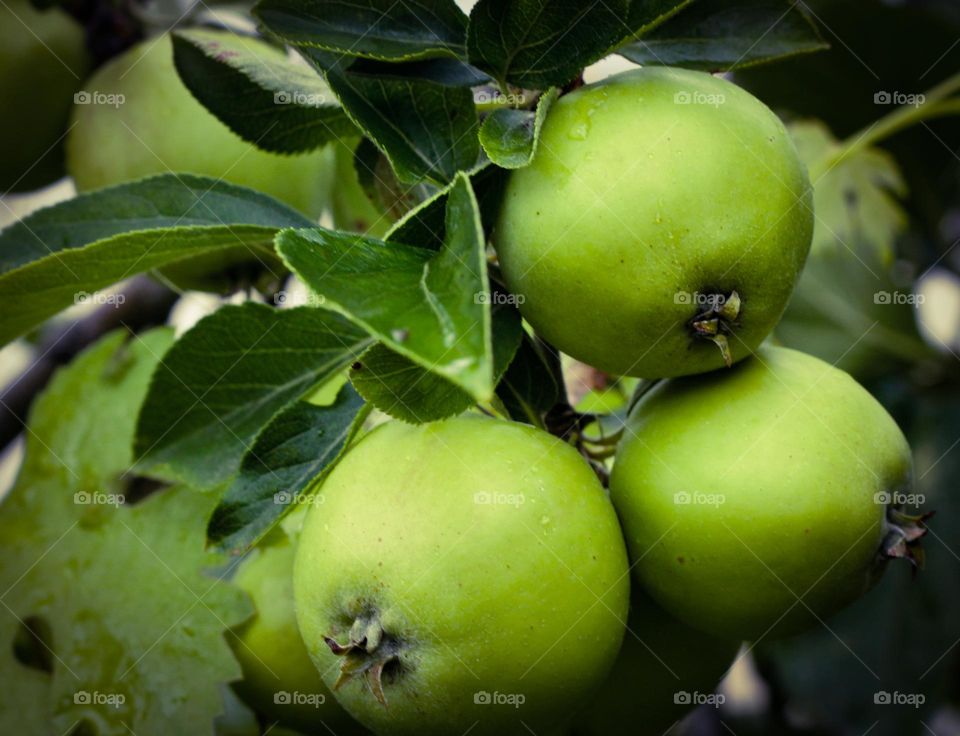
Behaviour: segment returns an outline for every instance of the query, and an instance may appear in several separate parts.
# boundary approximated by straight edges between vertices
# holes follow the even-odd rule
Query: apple
[[[173,64],[171,37],[164,35],[146,40],[103,66],[83,85],[89,103],[74,106],[71,131],[67,143],[67,169],[82,192],[162,173],[184,172],[208,176],[256,189],[291,205],[311,218],[318,218],[330,201],[335,154],[329,146],[307,154],[289,156],[262,151],[238,137],[196,100],[181,81]],[[282,57],[282,52],[252,38],[245,43],[263,58]]]
[[[91,60],[87,51],[83,27],[58,7],[39,12],[28,0],[6,0],[0,7],[0,95],[8,109],[0,118],[0,192],[32,190],[48,184],[63,175],[63,153],[62,138],[66,130],[74,93],[90,68]]]
[[[254,549],[238,568],[232,582],[250,595],[256,610],[254,617],[232,631],[229,640],[243,671],[243,680],[235,684],[235,690],[261,716],[307,733],[334,732],[338,734],[363,733],[362,729],[343,711],[322,681],[307,652],[296,624],[292,576],[295,548],[294,544],[282,530],[271,545]]]
[[[576,736],[605,736],[622,732],[626,724],[631,724],[631,733],[661,736],[696,705],[710,700],[717,685],[731,665],[740,646],[739,641],[714,637],[687,626],[666,612],[634,585],[627,630],[621,651],[606,681],[577,720]]]
[[[812,198],[806,171],[782,122],[758,100],[732,83],[700,72],[660,67],[631,70],[562,96],[548,112],[532,164],[511,174],[493,238],[506,283],[519,297],[521,313],[541,336],[567,354],[612,374],[654,378],[691,374],[723,367],[750,354],[772,330],[784,310],[809,250],[813,225]]]
[[[911,452],[903,434],[884,408],[847,374],[814,357],[786,348],[764,347],[757,356],[725,371],[665,381],[648,392],[633,410],[615,458],[610,487],[634,563],[635,580],[666,610],[693,627],[719,637],[750,640],[794,632],[814,625],[863,594],[881,577],[888,556],[908,556],[924,527],[898,509],[912,482]]]
[[[571,446],[532,426],[471,415],[419,426],[392,421],[375,428],[347,453],[319,489],[321,500],[307,514],[295,561],[294,588],[298,621],[310,656],[346,710],[375,733],[420,735],[546,733],[563,724],[580,700],[601,683],[620,648],[628,606],[629,580],[625,547],[614,510],[595,474]]]

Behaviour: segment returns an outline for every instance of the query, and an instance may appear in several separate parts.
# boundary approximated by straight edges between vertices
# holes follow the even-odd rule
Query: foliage
[[[737,38],[723,39],[732,18],[769,14],[769,2],[748,0],[692,15],[685,0],[620,1],[588,7],[572,3],[537,0],[507,3],[481,0],[468,17],[450,0],[397,5],[376,0],[341,3],[262,0],[253,11],[266,31],[300,53],[298,63],[282,55],[255,60],[243,38],[187,28],[173,34],[177,70],[190,91],[237,134],[267,151],[298,152],[362,134],[355,157],[360,185],[399,220],[385,240],[317,227],[264,195],[201,177],[166,175],[94,192],[38,212],[0,234],[0,285],[12,298],[0,321],[0,339],[10,341],[85,294],[136,273],[176,263],[179,273],[210,266],[210,257],[254,257],[277,281],[287,267],[314,293],[311,306],[287,311],[249,305],[224,309],[190,329],[158,364],[136,424],[136,468],[206,488],[232,482],[210,526],[210,541],[240,551],[267,532],[283,514],[268,491],[305,492],[302,464],[318,435],[341,438],[361,406],[357,397],[326,409],[302,403],[307,395],[347,367],[361,397],[388,413],[413,423],[453,415],[478,402],[540,426],[561,396],[562,379],[543,362],[550,349],[523,332],[517,311],[487,267],[486,243],[502,190],[503,170],[526,166],[535,154],[541,125],[560,87],[575,80],[584,66],[619,49],[628,55],[654,31],[658,50],[682,55],[684,65],[702,67],[739,54]],[[819,36],[800,11],[785,6],[788,22],[770,32],[762,61],[821,46]],[[686,38],[693,26],[714,39],[708,52],[692,49]]]
[[[21,643],[20,651],[5,648],[0,661],[0,677],[13,689],[3,699],[18,708],[0,707],[0,724],[11,733],[72,732],[78,723],[96,724],[99,734],[193,732],[197,723],[209,722],[221,711],[220,685],[239,676],[239,670],[221,633],[241,621],[250,613],[243,596],[218,580],[224,573],[205,574],[223,561],[204,553],[204,522],[217,498],[182,485],[164,489],[136,504],[134,479],[128,475],[135,418],[129,409],[143,399],[152,370],[173,339],[169,331],[155,331],[126,343],[122,334],[109,335],[60,373],[38,402],[32,414],[25,461],[15,488],[0,508],[0,536],[5,540],[0,575],[7,615],[0,617],[0,639]]]
[[[506,174],[529,164],[537,152],[543,120],[558,97],[581,83],[583,68],[614,53],[646,65],[663,64],[710,71],[737,71],[786,59],[792,68],[826,45],[807,6],[779,0],[611,0],[596,4],[554,0],[480,0],[467,16],[450,0],[260,1],[253,11],[264,36],[294,53],[254,64],[240,35],[218,44],[200,27],[184,27],[172,34],[177,71],[195,97],[242,138],[267,151],[294,153],[346,142],[361,189],[394,226],[381,238],[322,227],[262,193],[189,174],[168,174],[85,194],[28,216],[0,233],[0,344],[28,334],[82,297],[130,277],[175,264],[183,273],[253,259],[277,284],[292,273],[310,288],[310,305],[292,309],[256,304],[223,307],[175,340],[163,330],[124,343],[118,335],[106,339],[61,373],[32,413],[26,460],[15,489],[0,507],[5,552],[0,568],[1,601],[18,617],[0,617],[0,639],[22,642],[22,659],[0,658],[0,675],[22,712],[0,707],[0,723],[11,732],[39,732],[53,722],[62,733],[84,716],[104,723],[102,732],[195,732],[221,711],[219,686],[239,673],[219,634],[249,613],[241,597],[203,572],[224,561],[202,545],[240,554],[267,536],[295,504],[305,503],[358,434],[372,408],[414,424],[454,415],[474,407],[548,429],[580,443],[587,418],[570,409],[558,354],[522,323],[488,249]],[[938,379],[950,373],[920,339],[910,305],[878,303],[876,294],[905,288],[894,267],[911,222],[905,162],[882,148],[884,136],[956,110],[956,83],[930,96],[936,105],[845,139],[817,120],[795,121],[791,131],[813,178],[817,220],[813,254],[776,336],[862,375],[883,373],[892,361],[926,367]],[[842,690],[834,680],[813,681],[803,662],[837,642],[821,639],[761,654],[807,704]],[[131,469],[175,484],[137,504],[110,507],[74,504],[73,493],[124,493]],[[856,638],[863,618],[905,619],[903,580],[886,580],[880,614],[860,609],[841,620],[842,638]],[[130,678],[127,708],[90,710],[74,702],[74,694]],[[946,620],[955,589],[929,587],[922,594],[937,600],[934,642],[958,633]],[[316,402],[314,394],[346,376],[350,383],[331,404]],[[882,638],[900,653],[908,648],[894,630]],[[938,454],[950,447],[927,436],[923,450]],[[151,588],[122,584],[136,577],[151,579]],[[603,450],[588,454],[602,474]],[[930,397],[916,412],[935,413]]]

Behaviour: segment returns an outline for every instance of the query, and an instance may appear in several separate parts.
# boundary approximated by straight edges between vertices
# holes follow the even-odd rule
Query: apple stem
[[[728,294],[717,292],[697,293],[698,311],[688,324],[694,338],[709,340],[717,346],[727,367],[733,364],[729,343],[728,336],[733,334],[733,329],[740,325],[737,321],[741,312],[742,302],[737,290],[733,290]]]

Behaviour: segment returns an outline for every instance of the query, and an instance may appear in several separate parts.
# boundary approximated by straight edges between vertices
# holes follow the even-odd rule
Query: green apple
[[[689,627],[664,611],[634,586],[627,630],[621,651],[606,681],[577,720],[576,736],[606,736],[622,732],[626,724],[631,724],[630,734],[660,736],[697,704],[717,702],[714,690],[730,666],[740,646],[740,641],[717,638]]]
[[[298,620],[309,654],[347,712],[376,733],[421,735],[546,733],[561,725],[583,698],[602,682],[621,645],[630,594],[626,552],[615,513],[595,474],[572,447],[553,436],[528,426],[475,415],[416,426],[391,421],[372,430],[335,468],[320,489],[322,501],[308,511],[295,561],[294,588]]]
[[[171,171],[204,175],[259,190],[289,204],[310,217],[317,219],[328,205],[333,178],[334,154],[330,146],[307,154],[292,156],[264,152],[240,138],[204,108],[182,83],[173,64],[171,37],[164,35],[144,41],[100,68],[84,85],[87,103],[74,106],[71,131],[67,143],[67,167],[81,192]],[[264,58],[282,57],[282,52],[252,38],[247,44]]]
[[[879,403],[850,376],[815,357],[784,348],[764,347],[757,355],[730,370],[663,382],[644,396],[631,415],[615,459],[610,486],[633,560],[636,580],[665,609],[693,627],[723,637],[749,640],[797,631],[815,624],[865,593],[879,579],[888,556],[907,555],[923,529],[896,508],[912,483],[911,451],[899,427]]]
[[[229,639],[243,671],[243,680],[234,686],[239,695],[263,717],[311,734],[332,731],[338,734],[361,733],[359,726],[343,711],[322,681],[305,648],[296,623],[292,580],[295,544],[281,531],[275,544],[255,549],[240,565],[233,582],[250,595],[256,610],[254,617],[233,631]]]
[[[0,119],[0,192],[27,191],[46,185],[63,175],[63,154],[62,137],[66,131],[74,93],[89,70],[91,61],[86,49],[84,28],[60,9],[36,10],[28,0],[6,0],[0,7],[0,96],[7,109]]]
[[[785,307],[809,250],[813,221],[809,180],[786,130],[776,115],[743,89],[705,73],[660,67],[628,71],[562,96],[548,112],[532,164],[511,174],[493,240],[508,287],[523,298],[520,311],[542,337],[577,359],[614,374],[656,378],[711,371],[749,355],[773,329]]]

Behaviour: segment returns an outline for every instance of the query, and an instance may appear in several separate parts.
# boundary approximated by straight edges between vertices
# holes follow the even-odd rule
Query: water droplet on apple
[[[585,140],[589,133],[589,124],[587,121],[583,121],[572,127],[568,133],[568,137],[573,140]]]

